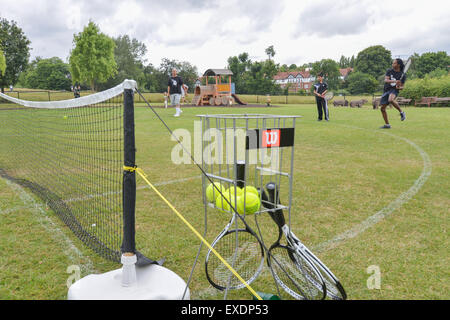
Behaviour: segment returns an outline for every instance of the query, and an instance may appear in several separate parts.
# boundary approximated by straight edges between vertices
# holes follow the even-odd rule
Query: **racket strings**
[[[304,300],[305,299],[322,299],[323,293],[320,282],[317,278],[313,269],[305,262],[286,247],[278,246],[273,248],[269,252],[270,263],[274,276],[286,292],[296,299]],[[278,263],[273,263],[274,259]]]
[[[319,266],[318,265],[318,269],[319,269],[326,286],[327,294],[331,299],[338,300],[344,300],[345,298],[345,293],[343,293],[339,287],[339,286],[333,278]]]
[[[251,283],[257,276],[260,272],[264,259],[262,255],[262,249],[256,237],[249,232],[242,230],[238,231],[232,231],[228,233],[219,240],[214,247],[217,252],[226,260],[247,283]],[[210,256],[207,265],[208,273],[210,278],[218,287],[234,289],[240,288],[244,285],[225,268],[223,263],[214,256]]]

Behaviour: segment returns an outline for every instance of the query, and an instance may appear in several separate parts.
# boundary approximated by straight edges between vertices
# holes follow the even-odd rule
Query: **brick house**
[[[274,83],[280,85],[280,87],[284,89],[289,85],[289,92],[297,92],[300,90],[309,91],[315,79],[310,73],[309,71],[295,71],[291,72],[280,72],[273,77]]]
[[[353,71],[353,68],[349,67],[347,68],[342,69],[338,70],[340,71],[340,79],[342,80],[346,80],[346,79],[349,74],[349,73]]]
[[[275,75],[273,79],[275,83],[279,85],[283,89],[290,85],[289,92],[296,93],[300,90],[309,91],[313,85],[316,78],[311,74],[309,70],[305,71],[281,72]],[[349,74],[354,69],[350,67],[348,68],[339,69],[340,75],[340,80],[345,80]]]

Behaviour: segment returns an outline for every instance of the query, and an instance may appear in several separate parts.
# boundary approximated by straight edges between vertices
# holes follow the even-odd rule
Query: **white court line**
[[[413,142],[410,140],[381,130],[379,133],[385,134],[397,139],[404,141],[413,147],[419,153],[423,160],[423,168],[421,174],[411,187],[406,191],[400,194],[396,199],[380,210],[356,226],[338,235],[333,238],[312,247],[310,251],[317,252],[322,252],[336,247],[341,243],[346,240],[354,238],[384,219],[402,206],[412,198],[422,187],[432,173],[432,164],[429,156],[426,152]],[[218,291],[211,286],[199,291],[199,293],[195,296],[202,297],[207,297],[218,293]],[[341,125],[352,129],[365,130],[367,129],[346,125]]]
[[[30,210],[34,217],[47,232],[47,233],[51,235],[54,240],[63,247],[64,254],[68,257],[72,264],[80,266],[81,274],[86,274],[99,273],[94,269],[92,261],[79,250],[70,239],[51,219],[44,210],[42,205],[38,203],[20,186],[6,179],[3,179],[9,187],[18,194],[20,198],[26,206],[25,208]],[[79,261],[87,261],[82,264]]]
[[[93,198],[104,197],[112,195],[120,194],[123,192],[121,191],[118,191],[114,192],[110,192],[98,194],[92,194],[77,198],[70,198],[63,201],[64,203],[68,203],[88,200]],[[157,186],[161,186],[188,181],[191,180],[198,178],[201,178],[201,174],[200,176],[196,176],[192,177],[178,179],[160,182],[153,185]],[[145,185],[143,186],[137,187],[136,190],[141,190],[145,189],[150,188],[149,186]]]
[[[154,186],[162,186],[175,183],[183,182],[195,179],[198,179],[202,177],[202,175],[197,175],[199,176],[187,177],[189,178],[184,178],[173,180],[166,181],[158,183],[155,183]],[[150,188],[148,185],[144,185],[144,186],[137,187],[137,190],[140,190]]]
[[[344,241],[356,237],[374,225],[390,215],[411,199],[422,187],[432,173],[432,163],[427,153],[413,142],[408,139],[394,135],[384,131],[379,132],[385,134],[397,139],[404,141],[416,149],[423,159],[423,168],[420,176],[409,189],[401,194],[393,201],[385,207],[354,227],[338,235],[331,239],[312,247],[312,251],[317,252],[321,252],[335,247]],[[69,246],[69,251],[73,251],[70,256],[74,261],[73,253],[81,258],[83,255],[52,221],[47,217],[42,209],[35,205],[34,207],[44,213],[43,218],[38,216],[41,223],[46,229],[55,228],[60,235],[57,237],[63,237]],[[28,198],[23,202],[27,204],[36,202],[20,187],[11,183],[6,180],[9,186],[14,185],[19,189],[21,197]],[[200,291],[196,296],[203,297],[218,293],[211,286]],[[166,185],[172,183],[182,182],[196,178],[200,178],[201,176],[187,178],[158,183],[158,185]],[[355,129],[363,130],[365,129],[351,126],[345,126]],[[92,263],[88,258],[89,262],[87,268],[92,268]],[[148,188],[147,186],[143,186],[136,189],[141,189]],[[93,274],[93,271],[88,272]],[[47,226],[49,223],[51,227]]]
[[[423,167],[421,175],[419,177],[409,189],[401,194],[393,201],[385,207],[354,227],[338,235],[331,239],[313,247],[312,246],[312,251],[321,252],[335,247],[343,241],[354,238],[390,215],[411,199],[422,187],[432,173],[432,164],[429,156],[426,152],[413,142],[410,140],[381,130],[380,133],[388,135],[392,137],[403,141],[407,143],[417,150],[423,160]],[[361,128],[350,126],[346,126],[351,128],[365,130]]]
[[[15,207],[3,210],[0,209],[0,215],[13,213],[20,210],[27,209],[29,208],[26,206],[17,206]]]

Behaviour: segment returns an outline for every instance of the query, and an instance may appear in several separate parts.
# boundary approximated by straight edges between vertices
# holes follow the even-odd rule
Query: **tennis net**
[[[36,102],[20,100],[0,93],[0,176],[27,188],[43,200],[86,245],[105,258],[119,262],[122,252],[135,252],[134,234],[135,180],[135,172],[124,170],[124,166],[133,167],[135,158],[133,97],[136,84],[133,80],[128,80],[111,89],[95,94],[75,99],[47,102]]]

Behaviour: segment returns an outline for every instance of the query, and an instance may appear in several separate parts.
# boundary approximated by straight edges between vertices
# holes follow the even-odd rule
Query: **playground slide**
[[[231,94],[234,99],[236,102],[237,103],[241,105],[245,105],[248,103],[243,102],[237,95],[233,94]]]

